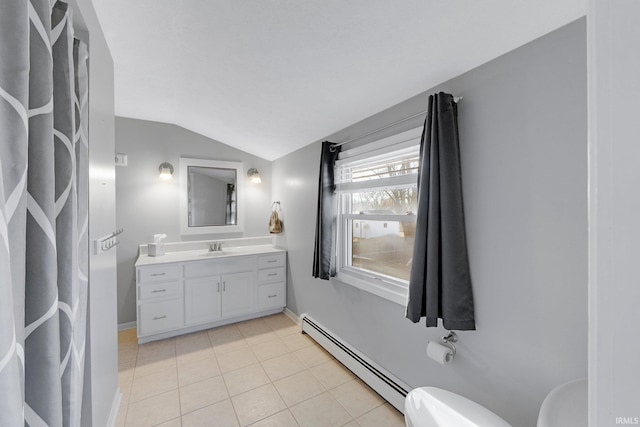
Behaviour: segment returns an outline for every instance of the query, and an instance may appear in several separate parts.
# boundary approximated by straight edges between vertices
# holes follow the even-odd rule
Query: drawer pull
[[[154,273],[150,275],[153,277],[166,275],[166,272],[162,272],[164,273]]]
[[[164,319],[168,316],[165,315],[161,315],[163,316],[157,316],[152,319],[154,320],[159,320]]]
[[[268,295],[268,298],[272,298],[277,297],[277,294],[273,294],[275,295]]]
[[[156,289],[158,290],[153,290],[152,293],[157,293],[166,292],[166,289]]]
[[[266,261],[269,263],[274,263],[278,261],[275,259],[270,260]]]
[[[276,273],[269,273],[268,276],[270,277],[279,275]]]

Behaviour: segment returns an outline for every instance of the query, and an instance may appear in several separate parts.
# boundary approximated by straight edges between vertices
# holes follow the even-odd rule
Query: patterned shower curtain
[[[0,2],[0,391],[0,426],[79,426],[80,422],[83,386],[88,280],[88,178],[87,105],[88,96],[87,46],[73,37],[71,8],[60,0],[52,7],[48,0]]]

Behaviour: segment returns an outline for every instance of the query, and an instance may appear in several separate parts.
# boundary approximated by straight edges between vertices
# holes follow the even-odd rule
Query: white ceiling
[[[172,123],[269,160],[278,158],[473,68],[586,14],[585,0],[192,0],[93,0],[115,62],[116,114],[120,116]]]

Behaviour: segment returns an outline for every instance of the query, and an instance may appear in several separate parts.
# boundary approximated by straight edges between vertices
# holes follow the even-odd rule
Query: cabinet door
[[[220,276],[215,276],[206,278],[187,280],[185,282],[185,323],[189,325],[218,320],[221,316],[221,300],[222,286]]]
[[[246,272],[244,273],[239,273],[223,275],[222,280],[223,295],[222,300],[222,317],[228,317],[249,313],[254,311],[255,287],[253,280],[254,272]]]

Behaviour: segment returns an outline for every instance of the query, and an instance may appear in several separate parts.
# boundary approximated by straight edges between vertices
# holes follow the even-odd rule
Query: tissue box
[[[151,256],[157,256],[164,255],[165,253],[165,247],[164,243],[149,243],[148,246],[148,255]]]

